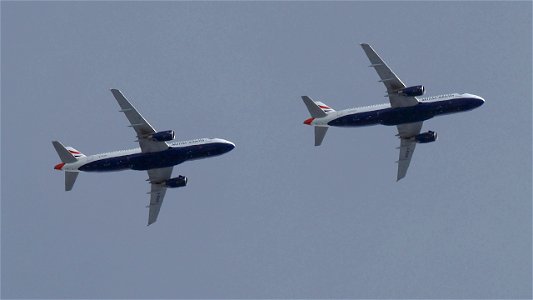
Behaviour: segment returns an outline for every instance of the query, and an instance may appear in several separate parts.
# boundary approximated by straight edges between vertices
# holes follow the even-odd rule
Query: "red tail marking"
[[[308,118],[310,119],[306,119],[304,122],[304,124],[311,125],[311,122],[316,118]]]
[[[66,163],[60,163],[56,165],[55,165],[54,169],[57,170],[62,170],[62,169],[65,164]]]

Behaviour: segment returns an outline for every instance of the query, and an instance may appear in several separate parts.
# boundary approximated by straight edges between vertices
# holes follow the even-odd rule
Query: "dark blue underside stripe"
[[[200,159],[223,154],[233,149],[233,145],[222,143],[213,143],[209,144],[195,145],[192,146],[176,148],[170,148],[164,151],[149,153],[140,153],[116,157],[106,158],[88,163],[80,167],[80,171],[97,172],[116,171],[128,169],[139,170],[145,170],[157,168],[161,168],[173,166],[184,162],[190,160]]]
[[[482,105],[484,101],[473,98],[460,98],[443,101],[427,103],[422,102],[417,105],[409,107],[391,108],[387,108],[373,111],[356,113],[344,116],[328,122],[329,126],[344,126],[348,127],[376,125],[381,124],[391,126],[402,124],[424,121],[438,115],[448,114],[470,110]]]

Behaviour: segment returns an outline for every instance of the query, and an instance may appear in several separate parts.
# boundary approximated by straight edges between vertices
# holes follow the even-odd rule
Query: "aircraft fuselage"
[[[355,127],[378,125],[394,126],[397,125],[424,121],[439,115],[443,115],[471,110],[482,105],[484,101],[481,97],[470,94],[450,94],[420,99],[420,103],[414,106],[393,108],[390,104],[385,104],[349,109],[330,113],[325,117],[316,119],[312,118],[307,120],[306,124],[318,126]]]
[[[230,151],[236,146],[232,143],[222,139],[212,139],[207,138],[196,140],[170,143],[168,150],[146,153],[142,153],[140,148],[131,149],[93,155],[81,158],[74,163],[60,164],[55,168],[66,171],[105,172],[118,171],[130,169],[135,170],[146,170],[169,167],[177,165],[187,161],[211,157],[221,155]]]

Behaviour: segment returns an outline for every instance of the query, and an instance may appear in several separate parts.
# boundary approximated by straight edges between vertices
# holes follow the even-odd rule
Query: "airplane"
[[[103,153],[87,156],[71,147],[65,147],[58,141],[51,141],[62,162],[54,166],[54,170],[61,170],[65,172],[65,191],[71,191],[79,172],[104,172],[128,170],[148,171],[148,181],[151,185],[149,210],[148,226],[156,222],[167,188],[177,188],[187,186],[187,177],[180,175],[171,179],[173,166],[189,161],[221,155],[235,149],[235,143],[219,138],[200,138],[191,140],[170,142],[176,138],[174,130],[156,131],[118,89],[110,89],[113,95],[130,123],[129,127],[134,128],[140,148]]]
[[[429,143],[437,140],[437,133],[433,131],[421,132],[423,122],[436,116],[467,111],[483,105],[485,101],[482,97],[467,93],[452,93],[429,97],[420,98],[425,92],[425,87],[421,85],[407,87],[379,56],[370,45],[363,43],[361,45],[371,64],[369,67],[373,67],[376,71],[386,89],[386,95],[389,99],[389,103],[359,107],[337,111],[322,102],[313,100],[307,96],[301,96],[312,118],[305,119],[304,124],[314,126],[315,140],[315,146],[320,146],[329,127],[358,127],[376,125],[396,126],[400,140],[397,176],[397,181],[405,177],[414,151],[417,143]]]

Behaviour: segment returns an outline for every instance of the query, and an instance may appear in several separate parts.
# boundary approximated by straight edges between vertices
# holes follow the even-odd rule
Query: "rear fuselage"
[[[196,140],[170,143],[168,149],[163,151],[146,153],[142,153],[140,148],[112,152],[93,155],[81,158],[77,161],[73,163],[63,164],[59,169],[66,171],[106,172],[130,169],[135,170],[145,170],[169,167],[182,163],[186,161],[200,159],[220,155],[230,151],[236,146],[232,143],[222,139],[210,139],[206,138]]]
[[[467,111],[483,105],[484,101],[481,97],[470,94],[449,94],[439,96],[424,98],[420,99],[418,104],[410,107],[397,107],[393,108],[390,104],[383,104],[366,107],[356,108],[333,112],[322,118],[317,118],[310,121],[306,121],[306,124],[318,126],[355,127],[377,125],[383,125],[392,126],[402,124],[425,121],[435,116]]]

